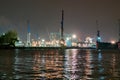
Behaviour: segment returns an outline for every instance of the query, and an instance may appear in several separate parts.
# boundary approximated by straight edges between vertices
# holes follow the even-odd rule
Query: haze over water
[[[91,49],[68,49],[64,50],[52,49],[29,50],[17,49],[10,50],[0,49],[0,79],[5,80],[21,79],[36,80],[36,79],[43,80],[85,80],[110,80],[108,79],[115,80],[119,80],[120,78],[120,51],[116,50],[99,50],[99,51]]]

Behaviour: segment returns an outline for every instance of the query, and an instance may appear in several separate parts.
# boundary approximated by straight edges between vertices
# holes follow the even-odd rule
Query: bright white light
[[[113,40],[112,39],[111,44],[114,44],[117,43]]]
[[[57,45],[59,42],[60,41],[56,41]]]
[[[93,41],[91,40],[94,40],[90,37],[86,37],[86,42],[92,43]]]
[[[99,38],[98,36],[98,40],[101,40],[100,36]]]
[[[75,33],[73,36],[72,34],[72,38],[76,38],[76,37]]]
[[[43,42],[46,40],[42,39],[42,43]]]
[[[67,40],[71,39],[67,37],[66,40]]]

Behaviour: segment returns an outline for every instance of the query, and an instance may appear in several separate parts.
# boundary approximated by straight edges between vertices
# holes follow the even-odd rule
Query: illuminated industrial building
[[[55,47],[59,47],[60,46],[59,41],[60,43],[61,36],[59,32],[53,32],[55,33],[50,33],[50,37],[49,35],[50,38],[51,46]]]

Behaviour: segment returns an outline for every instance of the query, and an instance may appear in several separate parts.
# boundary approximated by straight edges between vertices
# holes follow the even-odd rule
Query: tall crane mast
[[[64,10],[62,10],[62,15],[61,26],[61,41],[63,38],[63,36],[64,32],[63,34],[64,30],[63,26],[64,24]]]

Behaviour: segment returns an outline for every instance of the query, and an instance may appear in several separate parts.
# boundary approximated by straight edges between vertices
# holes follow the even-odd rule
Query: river
[[[86,49],[67,49],[63,50],[57,49],[37,49],[39,50],[33,49],[10,49],[4,50],[6,49],[0,49],[0,79],[3,80],[14,80],[12,79],[21,80],[63,80],[120,80],[120,51],[118,50],[104,50]]]

